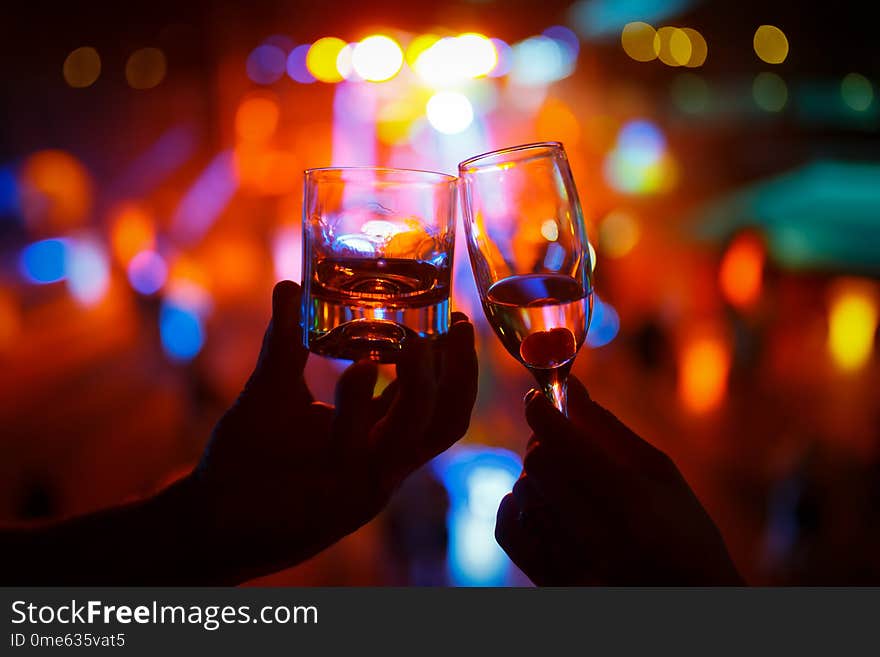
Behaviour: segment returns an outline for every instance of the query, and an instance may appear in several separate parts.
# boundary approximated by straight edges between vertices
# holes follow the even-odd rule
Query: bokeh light
[[[137,50],[130,55],[126,63],[125,72],[127,82],[132,88],[143,90],[153,88],[160,84],[166,75],[167,67],[166,56],[162,50],[152,47],[148,47]]]
[[[510,76],[515,83],[526,86],[543,85],[565,78],[573,72],[575,62],[570,53],[555,40],[542,35],[526,39],[513,46],[513,61]]]
[[[280,46],[264,43],[253,50],[248,56],[246,63],[246,71],[249,78],[257,84],[268,85],[278,81],[284,74],[286,70],[287,55]]]
[[[343,77],[337,67],[337,60],[341,50],[347,46],[346,42],[336,37],[323,37],[314,42],[309,48],[306,57],[306,67],[314,78],[325,83],[335,83],[341,81]]]
[[[136,202],[125,203],[113,210],[110,214],[110,240],[113,254],[119,263],[126,265],[138,252],[155,248],[156,235],[154,221],[148,211]]]
[[[754,50],[758,57],[763,61],[770,64],[780,64],[786,60],[789,50],[789,44],[786,36],[780,28],[770,25],[761,25],[757,29],[754,35],[753,42]]]
[[[656,59],[658,55],[658,50],[655,39],[657,35],[656,30],[650,25],[643,22],[638,21],[627,23],[621,33],[621,45],[628,56],[633,59],[640,62],[647,62]]]
[[[690,114],[700,114],[709,108],[711,97],[709,86],[704,78],[694,73],[687,72],[677,75],[672,84],[671,91],[672,100],[681,111]]]
[[[99,78],[101,71],[101,59],[96,49],[88,46],[75,49],[66,57],[62,67],[62,73],[65,80],[68,85],[75,88],[83,88],[91,86]]]
[[[843,78],[841,85],[841,95],[845,104],[853,110],[861,112],[868,110],[873,102],[874,93],[873,86],[870,80],[864,76],[858,73],[850,73]]]
[[[259,94],[246,97],[239,106],[235,118],[236,132],[239,138],[245,141],[261,143],[270,139],[275,132],[280,118],[280,108],[276,99],[272,96]]]
[[[543,35],[552,39],[561,45],[567,52],[567,58],[573,62],[577,59],[580,49],[580,41],[576,34],[570,29],[561,25],[556,25],[548,28],[543,31]]]
[[[513,62],[512,48],[505,41],[492,37],[491,41],[495,49],[497,61],[495,67],[487,75],[493,78],[506,75],[510,72]]]
[[[700,32],[692,28],[681,28],[681,31],[685,33],[689,40],[691,48],[691,53],[689,59],[685,62],[685,66],[693,68],[702,66],[706,61],[708,54],[708,46],[706,41]]]
[[[731,354],[725,341],[716,336],[708,335],[693,338],[685,343],[679,354],[678,365],[678,392],[679,398],[686,409],[697,414],[709,412],[720,405],[726,393]]]
[[[752,87],[752,92],[755,103],[762,109],[769,112],[778,112],[785,108],[788,98],[788,89],[786,83],[779,75],[769,72],[762,72],[755,76]]]
[[[464,66],[463,73],[466,77],[475,78],[488,75],[496,66],[498,62],[498,54],[495,48],[495,44],[486,36],[476,33],[466,33],[457,37],[455,41],[456,48],[460,51]]]
[[[632,213],[622,209],[618,209],[608,213],[599,226],[599,246],[604,257],[619,258],[629,254],[639,241],[641,230],[638,222]]]
[[[586,342],[587,346],[591,348],[598,348],[607,345],[617,336],[620,326],[620,322],[619,317],[615,309],[609,304],[600,299],[598,295],[594,294],[592,317],[588,331]]]
[[[22,209],[26,223],[31,230],[58,233],[80,226],[92,211],[93,195],[93,185],[91,176],[81,162],[71,154],[58,150],[45,150],[36,152],[27,158],[22,166],[20,178],[20,197]]]
[[[460,133],[467,129],[473,121],[474,117],[473,107],[466,96],[458,92],[444,91],[435,94],[427,101],[426,112],[428,120],[432,127],[439,132],[450,135]]]
[[[355,46],[352,56],[352,62],[355,72],[363,79],[373,82],[380,82],[391,79],[400,71],[404,61],[403,52],[397,42],[391,38],[383,35],[371,35],[362,40]]]
[[[272,245],[273,262],[276,281],[284,280],[301,281],[302,263],[302,230],[296,226],[282,226],[275,234]]]
[[[560,141],[570,148],[575,146],[581,141],[581,126],[573,110],[561,100],[553,98],[548,98],[539,111],[535,120],[535,138],[539,141]]]
[[[62,238],[52,238],[35,242],[27,246],[22,250],[19,260],[19,269],[24,278],[31,283],[46,284],[60,281],[66,278],[67,272],[69,241]]]
[[[168,275],[167,265],[160,254],[152,250],[145,250],[135,255],[130,261],[127,268],[127,276],[132,287],[138,292],[144,295],[151,295],[159,291],[165,283]]]
[[[431,47],[440,40],[440,36],[428,33],[419,35],[412,39],[406,49],[405,58],[406,62],[411,68],[415,69],[417,61],[420,55]]]
[[[161,343],[166,353],[172,360],[185,362],[190,360],[198,354],[204,343],[204,327],[201,319],[195,311],[165,301],[160,308],[159,323]]]
[[[841,280],[832,285],[830,292],[827,347],[833,361],[838,368],[845,371],[855,371],[861,369],[869,360],[873,352],[878,323],[878,296],[876,288],[871,284],[864,281],[854,280]]]
[[[450,508],[447,516],[448,538],[448,566],[452,582],[455,586],[495,586],[505,584],[511,563],[495,541],[494,530],[498,507],[502,499],[512,488],[522,469],[522,463],[516,454],[507,450],[476,445],[457,446],[431,462],[431,467],[443,484],[448,495]]]
[[[358,80],[362,78],[355,72],[353,64],[353,53],[354,49],[357,44],[349,43],[344,46],[338,53],[336,61],[336,68],[340,76],[346,80]]]
[[[751,233],[744,233],[733,240],[722,258],[719,273],[719,283],[722,293],[727,301],[736,308],[747,309],[754,305],[760,297],[762,286],[765,251],[762,240],[756,235]]]
[[[286,68],[288,76],[293,80],[300,83],[307,84],[317,81],[308,68],[306,61],[310,48],[310,44],[304,44],[296,47],[290,52],[287,58]]]
[[[657,32],[654,39],[655,43],[654,47],[660,60],[666,65],[676,67],[688,64],[693,54],[693,48],[688,34],[680,28],[666,26],[660,28]]]
[[[92,306],[99,302],[107,292],[110,282],[110,272],[109,259],[103,245],[96,239],[91,237],[72,239],[67,252],[66,277],[67,285],[74,299],[83,306]]]

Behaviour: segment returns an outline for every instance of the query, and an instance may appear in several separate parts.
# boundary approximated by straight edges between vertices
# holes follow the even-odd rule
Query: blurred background
[[[880,359],[877,355],[880,259],[880,67],[877,20],[862,3],[699,2],[695,0],[460,0],[425,3],[269,0],[180,2],[132,0],[126,3],[12,3],[5,11],[0,163],[0,522],[13,523],[81,513],[149,494],[193,467],[215,422],[246,380],[259,349],[274,281],[300,278],[302,169],[330,165],[379,165],[455,172],[458,160],[496,147],[541,140],[562,140],[571,161],[596,255],[596,306],[587,344],[573,368],[600,402],[673,457],[723,531],[736,562],[750,582],[765,584],[880,584]],[[477,320],[481,394],[465,441],[409,480],[382,517],[307,564],[259,581],[264,584],[524,584],[493,541],[494,510],[517,476],[528,435],[520,400],[533,383],[485,325],[462,241],[458,244],[453,305]],[[343,363],[311,357],[306,374],[317,397],[329,400]]]

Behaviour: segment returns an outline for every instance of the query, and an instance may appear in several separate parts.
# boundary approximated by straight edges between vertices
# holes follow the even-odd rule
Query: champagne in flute
[[[492,284],[483,305],[490,324],[507,350],[530,370],[543,388],[553,391],[562,390],[561,384],[568,375],[576,355],[585,340],[592,309],[592,294],[584,291],[579,282],[569,276],[556,274],[532,274],[509,277]],[[554,403],[563,404],[564,400],[553,399]]]

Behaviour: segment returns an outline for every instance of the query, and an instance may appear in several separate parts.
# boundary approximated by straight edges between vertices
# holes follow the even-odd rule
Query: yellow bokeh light
[[[280,117],[280,109],[278,103],[274,98],[264,95],[255,95],[247,98],[241,103],[236,113],[235,122],[236,131],[239,138],[245,141],[256,142],[263,142],[271,138],[275,131]]]
[[[603,255],[612,258],[620,258],[630,253],[638,242],[641,232],[638,222],[632,214],[624,210],[614,210],[607,215],[599,227],[599,242]]]
[[[654,47],[661,61],[665,64],[676,67],[686,65],[690,61],[693,50],[690,38],[686,32],[679,28],[665,26],[658,30],[654,38]]]
[[[416,37],[411,41],[406,50],[406,61],[413,69],[420,55],[434,45],[441,38],[434,34],[424,34]]]
[[[130,55],[126,63],[125,72],[127,82],[133,89],[149,89],[159,85],[166,75],[167,67],[166,57],[162,51],[156,48],[149,47],[137,50]]]
[[[694,29],[690,28],[681,28],[681,31],[685,33],[690,42],[691,48],[691,53],[689,59],[685,62],[685,66],[695,68],[703,65],[707,59],[708,49],[707,43],[701,33]]]
[[[831,290],[830,298],[828,340],[827,345],[833,361],[843,371],[855,371],[864,366],[870,359],[873,351],[878,322],[878,296],[876,287],[869,283],[856,280],[845,280],[837,283]]]
[[[328,83],[335,83],[344,79],[337,67],[337,59],[340,53],[347,44],[341,39],[334,37],[323,37],[312,44],[307,52],[306,61],[306,66],[309,71],[317,80]]]
[[[789,44],[785,34],[782,30],[775,26],[769,25],[761,25],[756,30],[753,41],[754,50],[757,55],[762,61],[772,64],[779,64],[785,61],[789,51]]]
[[[96,49],[89,47],[81,47],[72,51],[64,61],[62,69],[63,76],[68,85],[75,88],[84,88],[93,84],[101,74],[101,59]]]
[[[656,30],[650,25],[643,22],[630,22],[624,26],[621,35],[621,43],[624,50],[629,57],[637,61],[644,62],[651,61],[657,58],[658,52],[655,46],[655,42]]]
[[[703,336],[691,340],[685,344],[679,355],[678,363],[679,369],[678,392],[680,400],[689,411],[696,413],[704,413],[717,408],[725,396],[730,365],[730,352],[724,341],[717,336]]]
[[[403,52],[395,40],[383,35],[373,35],[364,39],[355,46],[352,56],[352,62],[354,70],[359,76],[368,81],[379,82],[391,79],[399,72],[403,64]]]

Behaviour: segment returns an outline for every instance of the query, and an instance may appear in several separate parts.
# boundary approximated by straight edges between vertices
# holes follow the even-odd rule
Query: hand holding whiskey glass
[[[470,259],[484,310],[488,320],[508,351],[532,372],[544,393],[561,412],[566,413],[566,381],[577,353],[586,338],[592,310],[592,290],[590,254],[581,207],[565,152],[560,142],[546,142],[513,147],[470,158],[459,165],[461,196]]]

